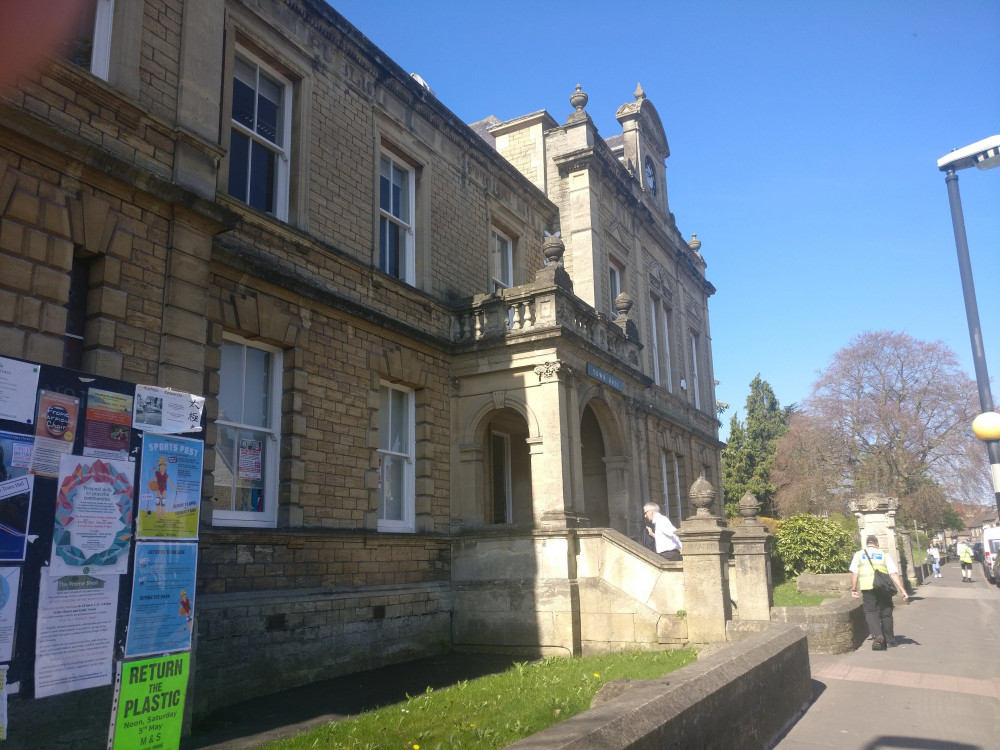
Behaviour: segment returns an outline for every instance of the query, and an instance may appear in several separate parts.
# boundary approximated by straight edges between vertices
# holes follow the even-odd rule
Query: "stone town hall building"
[[[669,146],[659,113],[640,87],[617,109],[620,134],[599,134],[587,111],[586,91],[567,81],[568,101],[504,122],[491,117],[469,126],[327,4],[317,0],[89,0],[96,12],[81,32],[87,43],[0,94],[0,354],[206,395],[207,427],[192,704],[196,713],[275,689],[454,648],[500,647],[545,655],[682,643],[686,636],[662,619],[684,608],[679,599],[654,605],[578,564],[573,547],[598,541],[653,575],[682,568],[645,552],[638,543],[642,503],[658,500],[676,523],[690,514],[688,489],[700,475],[721,487],[708,299],[713,294],[697,239],[684,240],[669,208],[665,169]],[[234,446],[244,437],[263,442],[263,470],[259,481],[238,478]],[[597,599],[579,598],[585,579],[594,583]]]

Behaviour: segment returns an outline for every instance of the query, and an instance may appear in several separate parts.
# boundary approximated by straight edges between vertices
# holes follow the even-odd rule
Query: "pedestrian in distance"
[[[644,517],[648,523],[652,525],[652,533],[655,544],[655,551],[667,560],[676,561],[681,560],[681,549],[682,545],[676,533],[676,529],[669,518],[660,513],[660,505],[650,502],[643,506]]]
[[[937,578],[941,578],[940,569],[940,553],[936,544],[931,544],[927,551],[928,561],[931,566],[933,576]]]
[[[904,602],[908,602],[909,596],[901,580],[898,567],[893,557],[879,548],[878,539],[875,535],[868,535],[864,547],[854,555],[850,565],[851,579],[851,594],[853,598],[861,598],[866,621],[873,640],[871,649],[877,651],[885,650],[890,646],[895,646],[893,612],[893,594],[874,588],[875,571],[878,570],[889,575],[903,597]]]
[[[970,539],[966,539],[959,542],[957,546],[956,553],[960,561],[962,577],[962,582],[972,582],[972,565],[974,555]]]

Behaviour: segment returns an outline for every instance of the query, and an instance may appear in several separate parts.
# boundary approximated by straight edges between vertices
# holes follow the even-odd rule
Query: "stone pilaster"
[[[699,477],[692,486],[690,492],[691,503],[698,511],[682,523],[679,534],[683,547],[685,605],[689,640],[695,644],[726,641],[726,623],[732,616],[728,579],[728,551],[734,532],[727,527],[724,518],[711,515],[710,510],[715,498],[715,491],[706,479]]]
[[[736,607],[739,620],[770,620],[770,610],[773,604],[773,594],[769,550],[773,537],[757,518],[759,504],[755,497],[749,493],[741,499],[739,504],[742,523],[735,528],[732,540],[735,558],[736,589],[738,596]]]

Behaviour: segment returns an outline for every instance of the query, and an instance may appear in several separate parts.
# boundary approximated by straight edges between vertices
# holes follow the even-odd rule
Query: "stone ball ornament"
[[[973,421],[972,428],[974,435],[981,440],[1000,440],[1000,413],[993,411],[980,413]]]

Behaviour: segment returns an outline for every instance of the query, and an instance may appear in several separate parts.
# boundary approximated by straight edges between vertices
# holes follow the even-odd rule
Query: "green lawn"
[[[506,672],[456,684],[441,690],[430,690],[400,703],[362,714],[355,718],[332,723],[290,739],[276,741],[263,746],[268,750],[460,750],[464,748],[502,748],[589,708],[591,699],[604,683],[619,678],[654,679],[694,662],[697,652],[689,650],[618,653],[586,658],[554,658],[532,663],[517,663]]]
[[[795,580],[790,580],[775,586],[773,590],[773,602],[774,606],[813,606],[821,604],[823,600],[834,597],[827,595],[805,595],[798,592]]]

